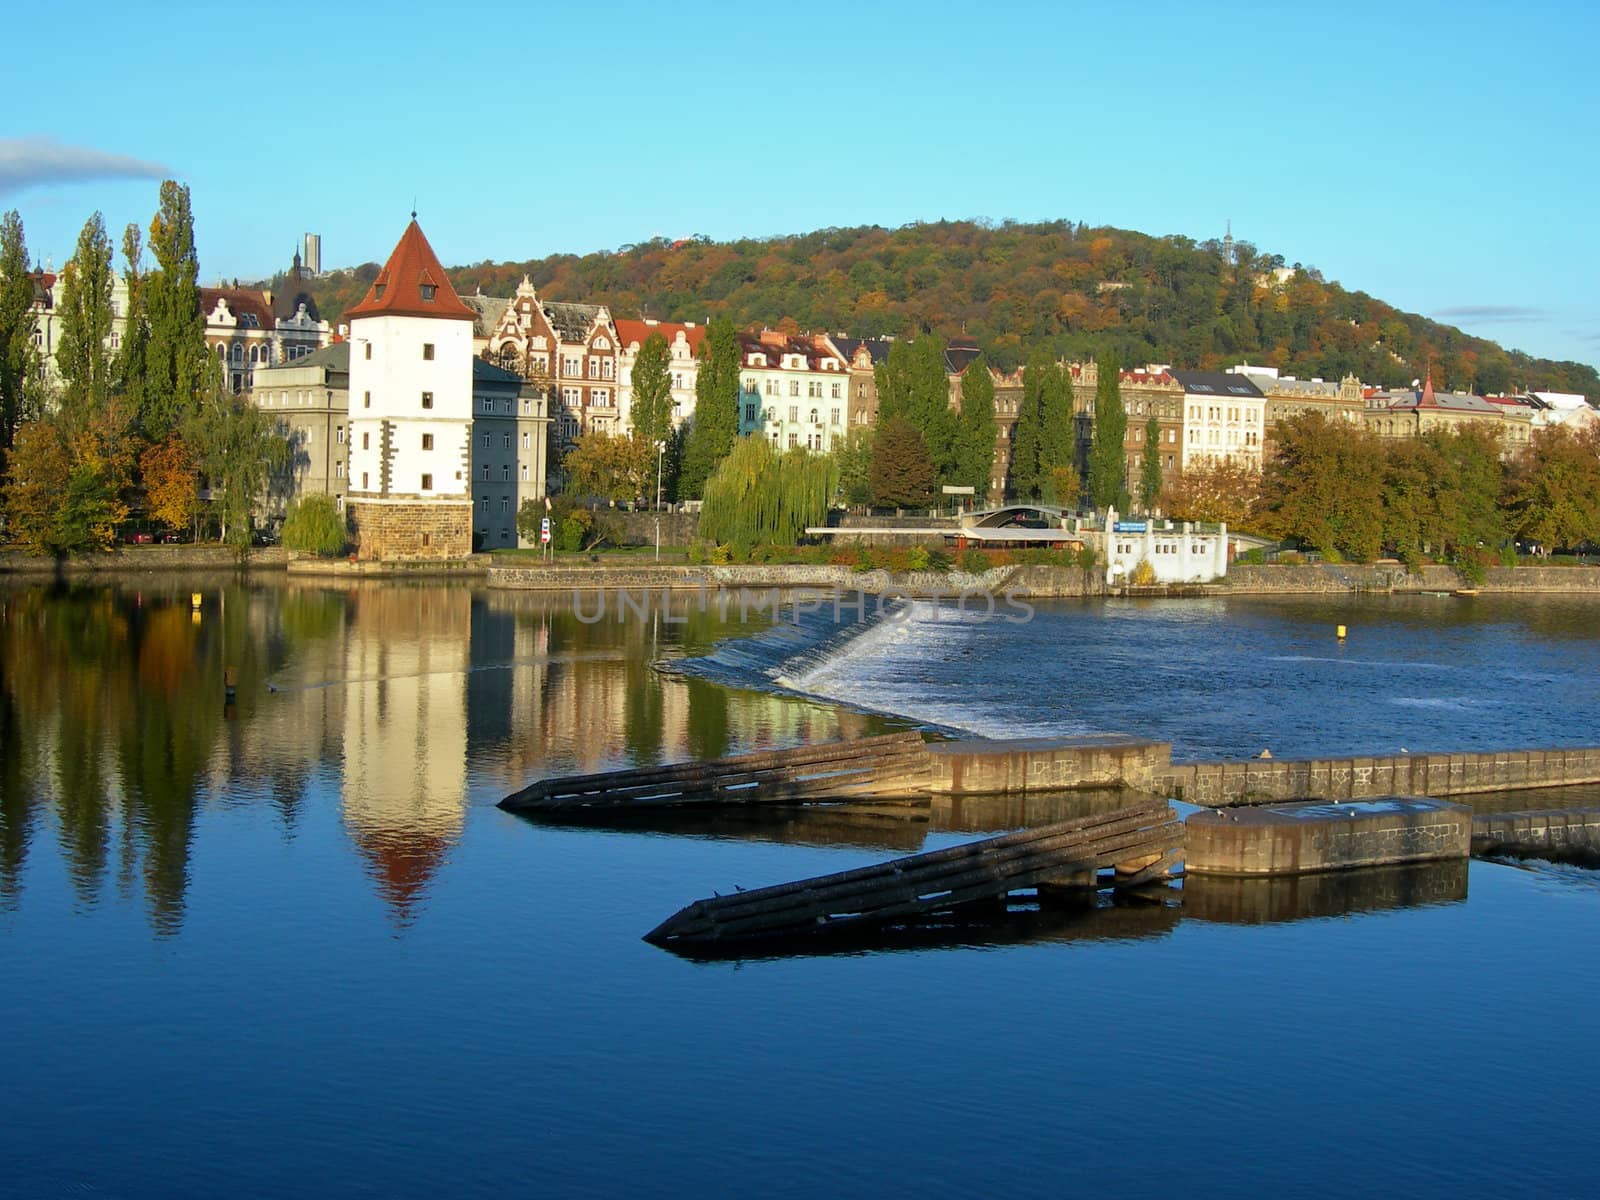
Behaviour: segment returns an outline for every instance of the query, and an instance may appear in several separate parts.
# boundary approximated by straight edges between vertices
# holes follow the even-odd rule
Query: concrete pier
[[[1061,790],[1085,787],[1119,787],[1160,792],[1160,779],[1169,769],[1171,744],[1130,738],[1118,733],[1065,738],[1004,740],[968,739],[931,744],[929,789],[933,794],[987,795],[1016,792]]]
[[[1600,808],[1484,814],[1473,817],[1472,850],[1474,854],[1494,854],[1528,857],[1576,858],[1583,861],[1600,860]]]
[[[1467,858],[1471,851],[1473,817],[1468,807],[1425,797],[1399,796],[1336,805],[1317,801],[1193,813],[1186,822],[1185,874],[1289,875],[1420,861]]]
[[[1468,895],[1469,863],[1465,858],[1287,876],[1233,876],[1194,874],[1185,879],[1182,897],[1184,918],[1220,923],[1254,925],[1344,916],[1357,913],[1464,902]]]

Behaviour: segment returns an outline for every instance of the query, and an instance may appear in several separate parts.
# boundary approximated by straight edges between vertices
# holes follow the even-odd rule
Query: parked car
[[[151,544],[156,540],[155,535],[148,531],[134,531],[125,535],[124,540],[130,544]]]

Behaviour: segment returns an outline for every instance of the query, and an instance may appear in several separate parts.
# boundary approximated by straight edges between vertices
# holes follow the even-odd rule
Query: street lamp
[[[655,509],[655,560],[659,563],[660,553],[660,518],[662,499],[662,479],[664,460],[665,440],[658,442],[658,473]]]

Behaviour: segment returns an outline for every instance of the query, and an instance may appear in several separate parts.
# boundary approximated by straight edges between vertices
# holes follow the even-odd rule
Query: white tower
[[[350,453],[349,508],[362,558],[395,559],[464,558],[471,553],[472,505],[468,475],[472,411],[472,312],[456,294],[414,217],[364,298],[346,313],[350,330]]]

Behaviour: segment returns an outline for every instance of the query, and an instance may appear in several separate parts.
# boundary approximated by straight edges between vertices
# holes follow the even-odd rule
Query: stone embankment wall
[[[278,546],[254,548],[242,559],[234,548],[212,545],[150,545],[121,547],[109,552],[64,560],[29,555],[21,551],[0,551],[0,574],[10,573],[34,576],[62,575],[72,577],[124,573],[168,573],[195,571],[282,569],[291,558],[290,552]]]
[[[487,573],[493,557],[484,553],[460,559],[395,561],[328,559],[307,556],[294,558],[288,565],[288,573],[293,576],[330,577],[352,579],[408,579],[442,577],[478,577]]]
[[[1600,748],[1558,748],[1554,749],[1404,755],[1302,760],[1261,760],[1176,764],[1160,782],[1168,795],[1202,806],[1226,806],[1311,798],[1345,800],[1394,795],[1445,796],[1600,782]]]
[[[1380,564],[1317,564],[1261,566],[1233,563],[1221,585],[1230,594],[1345,594],[1353,592],[1440,592],[1475,587],[1483,593],[1557,592],[1600,595],[1600,568],[1519,566],[1515,568],[1490,567],[1482,584],[1469,583],[1451,567],[1426,566],[1417,574],[1409,574],[1403,566]]]
[[[870,516],[844,514],[838,517],[838,528],[844,531],[831,539],[838,544],[853,545],[858,541],[867,546],[942,545],[944,534],[954,530],[951,518],[932,518],[924,516]],[[621,525],[624,545],[641,546],[655,545],[657,515],[652,512],[616,512],[609,514]],[[663,546],[681,546],[689,544],[698,536],[699,513],[668,512],[660,514],[660,539]],[[902,532],[872,534],[847,532],[853,529],[877,529],[892,528]]]

